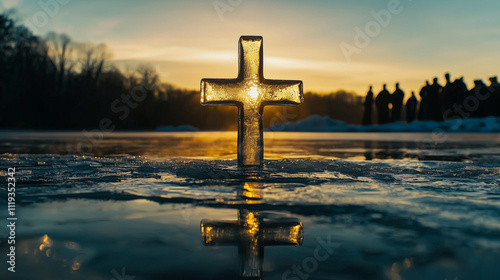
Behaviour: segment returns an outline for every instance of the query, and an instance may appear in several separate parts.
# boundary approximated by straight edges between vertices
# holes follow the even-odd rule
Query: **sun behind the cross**
[[[250,99],[257,100],[259,96],[258,90],[256,86],[252,86],[249,92],[249,96],[252,98]]]

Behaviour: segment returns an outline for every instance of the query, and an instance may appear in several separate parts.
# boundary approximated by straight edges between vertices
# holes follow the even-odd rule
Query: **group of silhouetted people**
[[[443,88],[438,82],[438,78],[434,78],[432,85],[427,80],[425,85],[420,91],[420,103],[417,99],[414,92],[406,102],[405,106],[406,116],[406,122],[410,123],[416,120],[439,121],[461,118],[478,118],[492,116],[500,116],[500,85],[495,77],[490,77],[490,85],[488,86],[481,80],[476,80],[473,88],[469,90],[462,77],[452,82],[450,79],[450,74],[445,74],[446,84]],[[400,88],[397,82],[395,90],[392,94],[387,90],[386,84],[383,85],[383,89],[375,98],[371,86],[366,96],[364,104],[364,113],[362,121],[362,125],[370,125],[374,123],[372,119],[373,111],[373,105],[375,102],[378,124],[383,124],[402,121],[403,106],[405,94]]]

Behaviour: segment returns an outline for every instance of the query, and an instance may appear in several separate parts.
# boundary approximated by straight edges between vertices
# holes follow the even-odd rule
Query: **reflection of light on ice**
[[[243,190],[241,194],[241,197],[246,199],[246,203],[250,204],[251,203],[256,203],[259,201],[255,201],[262,198],[261,190],[259,188],[257,183],[255,182],[246,182],[243,187]]]
[[[48,261],[47,265],[52,265],[54,261],[65,267],[69,267],[73,272],[81,269],[83,258],[80,251],[82,250],[81,246],[77,243],[72,241],[68,241],[63,243],[54,241],[45,233],[42,237],[29,240],[20,244],[20,248],[27,255],[33,252],[33,256],[36,260],[37,263],[42,261],[47,262]]]
[[[74,260],[72,266],[72,270],[74,270],[75,271],[80,269],[81,265],[79,259],[80,258],[78,258]]]
[[[52,246],[52,241],[48,235],[46,234],[40,238],[41,245],[40,243],[39,250],[41,251],[45,248],[53,247]]]
[[[264,246],[283,245],[301,245],[303,240],[303,226],[301,222],[297,220],[289,221],[266,221],[256,212],[243,209],[238,211],[238,220],[234,221],[218,221],[202,220],[200,224],[201,229],[202,241],[207,246],[229,246],[233,245],[238,247],[240,263],[240,275],[244,278],[257,278],[261,280],[264,251]]]
[[[212,238],[213,234],[212,232],[214,228],[211,226],[204,226],[202,222],[201,225],[201,232],[203,239],[204,237],[204,242],[205,244],[209,244],[212,242]]]
[[[246,233],[253,238],[255,235],[259,230],[259,223],[255,216],[253,212],[248,212],[245,218],[244,222],[244,226],[246,229]]]

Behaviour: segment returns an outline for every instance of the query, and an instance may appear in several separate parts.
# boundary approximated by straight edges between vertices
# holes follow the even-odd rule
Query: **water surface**
[[[262,274],[265,279],[495,279],[500,273],[500,140],[499,134],[466,134],[286,133],[268,132],[265,136],[265,167],[260,170],[244,170],[236,167],[236,134],[217,132],[171,133],[141,132],[108,134],[72,132],[0,132],[0,173],[5,179],[7,167],[16,167],[18,204],[17,209],[17,271],[14,275],[2,268],[0,275],[8,279],[127,279],[124,274],[140,279],[236,279],[243,274],[249,276]],[[214,244],[207,244],[207,224],[212,226]],[[0,246],[2,253],[8,250],[4,241]],[[2,199],[0,207],[7,209],[6,201]],[[0,217],[6,221],[6,211],[1,211]]]

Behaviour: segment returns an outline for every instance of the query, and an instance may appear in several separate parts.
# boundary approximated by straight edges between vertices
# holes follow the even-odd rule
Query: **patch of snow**
[[[428,121],[418,121],[411,123],[406,123],[400,122],[381,125],[370,125],[366,126],[356,125],[350,125],[341,121],[333,120],[328,117],[323,117],[315,115],[298,122],[292,123],[276,124],[267,130],[272,131],[314,132],[442,132],[465,133],[471,132],[474,133],[489,133],[500,132],[500,118],[496,117],[461,119],[451,120],[442,122]]]

